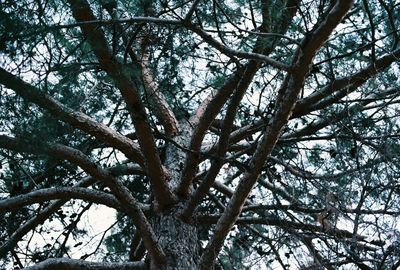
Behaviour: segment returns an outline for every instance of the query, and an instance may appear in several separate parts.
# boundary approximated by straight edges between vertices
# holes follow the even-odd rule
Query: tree
[[[149,1],[83,0],[1,0],[0,135],[1,178],[0,223],[0,253],[3,268],[50,269],[222,269],[249,269],[257,267],[288,269],[398,269],[400,262],[399,106],[400,96],[399,63],[400,4],[393,0],[342,0],[330,1],[270,0],[192,1],[170,0]],[[82,227],[83,217],[97,204],[117,210],[115,222],[94,245],[84,245],[91,233]],[[31,238],[42,236],[43,246]]]

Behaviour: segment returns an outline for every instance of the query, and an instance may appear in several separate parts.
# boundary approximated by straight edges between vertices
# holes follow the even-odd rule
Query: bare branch
[[[19,227],[0,247],[0,258],[5,256],[7,252],[14,248],[18,241],[30,231],[46,220],[62,206],[67,202],[64,200],[58,200],[51,203],[45,208],[38,213],[33,217]],[[130,164],[125,164],[108,168],[114,176],[136,173],[143,173],[138,166]],[[76,183],[73,187],[87,187],[93,184],[96,181],[93,177],[89,176]]]
[[[155,114],[160,121],[164,128],[167,136],[173,137],[178,134],[179,130],[179,124],[172,110],[167,102],[165,97],[160,90],[159,90],[154,77],[149,67],[149,53],[144,52],[141,59],[142,75],[143,80],[147,96],[153,105]],[[144,47],[143,50],[147,50]]]
[[[311,63],[318,50],[325,42],[333,30],[340,22],[354,2],[342,0],[337,2],[325,19],[320,24],[312,34],[312,36],[305,39],[302,43],[302,48],[299,49],[295,57],[293,66],[294,68],[292,73],[288,74],[280,89],[276,103],[276,110],[272,122],[267,128],[259,145],[250,163],[251,170],[244,175],[236,189],[234,194],[227,207],[217,224],[214,236],[209,242],[201,258],[202,269],[209,269],[214,263],[216,256],[219,252],[227,235],[237,219],[241,211],[247,197],[258,179],[260,171],[275,145],[280,135],[282,127],[286,124],[292,112],[299,93],[303,85]]]
[[[367,67],[352,75],[339,79],[333,81],[333,83],[310,95],[298,101],[294,110],[293,117],[298,117],[318,109],[322,109],[330,105],[335,101],[339,100],[353,91],[377,74],[383,69],[389,66],[400,59],[400,49],[398,49],[378,59],[373,63]]]
[[[143,270],[147,269],[145,262],[126,262],[122,263],[110,262],[90,262],[81,260],[77,260],[65,258],[51,258],[53,259],[48,259],[33,266],[24,268],[22,269],[27,270],[51,270],[55,269],[70,270],[127,270]]]
[[[267,217],[262,218],[240,218],[236,220],[235,224],[259,224],[279,227],[285,229],[295,229],[304,231],[315,232],[320,232],[327,233],[330,235],[340,238],[353,238],[353,233],[349,231],[332,228],[333,229],[328,231],[321,226],[309,224],[293,222],[285,220],[279,218]],[[215,215],[207,216],[198,216],[197,221],[203,224],[217,224],[221,216]],[[358,240],[364,240],[368,237],[357,235],[356,238]]]
[[[400,88],[391,88],[383,92],[374,93],[365,98],[364,100],[357,103],[355,103],[344,109],[338,113],[311,123],[303,128],[288,134],[283,135],[281,138],[284,139],[304,136],[313,134],[319,130],[332,124],[338,122],[344,118],[362,111],[363,108],[370,103],[375,101],[378,98],[382,98],[393,94],[400,95]]]
[[[177,26],[182,25],[182,22],[178,20],[167,19],[148,16],[138,16],[125,19],[100,20],[98,19],[89,20],[76,22],[77,23],[52,25],[46,26],[46,31],[51,30],[66,29],[85,26],[86,25],[103,26],[117,24],[115,23],[121,24],[144,23],[150,23],[164,25],[173,25]]]
[[[191,18],[197,7],[201,0],[194,0],[193,4],[192,5],[186,15],[184,19],[186,21],[190,21]]]
[[[74,199],[79,199],[88,201],[99,204],[102,204],[112,208],[119,209],[120,207],[119,203],[114,196],[101,191],[86,188],[72,187],[60,187],[58,188],[51,188],[41,189],[24,194],[0,200],[0,212],[13,211],[19,208],[24,206],[47,201],[59,199],[65,200]]]
[[[229,109],[230,116],[227,119],[225,132],[230,132],[232,128],[230,121],[234,121],[230,117],[235,113],[244,94],[248,88],[252,80],[261,66],[263,61],[252,59],[243,68],[239,68],[216,94],[210,94],[199,107],[194,115],[190,120],[192,125],[196,127],[191,138],[190,147],[196,153],[200,150],[201,144],[206,132],[214,120],[217,114],[232,92],[235,92],[237,96],[233,100],[232,105]],[[199,161],[199,156],[189,153],[185,161],[185,167],[182,176],[182,180],[178,190],[179,194],[186,196],[195,173],[197,165]],[[285,34],[297,10],[297,0],[286,2],[285,12],[281,16],[282,23],[280,22],[277,31]],[[263,37],[259,36],[253,49],[253,53],[257,54],[260,53],[269,54],[276,45],[276,43],[266,43]],[[219,165],[213,168],[213,174],[218,173],[218,167],[223,165]],[[261,30],[267,30],[265,26],[269,23],[264,21]],[[205,187],[209,185],[207,180],[204,185],[202,193],[205,193]],[[212,39],[209,35],[205,34],[204,38],[207,43],[207,38]],[[219,151],[225,153],[226,149],[222,146]],[[223,146],[225,143],[220,140],[220,142]],[[211,173],[208,178],[211,182]]]
[[[206,132],[214,120],[216,116],[229,97],[237,87],[243,76],[244,72],[241,69],[236,72],[236,74],[225,83],[209,101],[204,103],[197,111],[195,117],[192,117],[191,124],[195,126],[191,139],[190,146],[190,150],[193,152],[188,153],[185,162],[185,166],[182,175],[182,179],[178,189],[179,194],[187,196],[189,188],[195,175],[200,157],[198,153],[200,149],[202,142]]]
[[[7,252],[13,249],[20,240],[24,236],[30,231],[46,220],[63,205],[67,201],[59,200],[52,203],[34,216],[34,217],[30,219],[19,227],[0,247],[0,258],[5,256]],[[87,177],[75,184],[74,187],[85,187],[89,186],[96,181],[91,177]]]
[[[286,170],[295,176],[305,179],[318,179],[323,180],[332,181],[341,177],[357,172],[361,169],[369,168],[373,166],[381,163],[384,162],[384,159],[374,159],[371,161],[367,162],[363,165],[359,166],[358,168],[354,168],[344,171],[338,173],[330,174],[319,175],[305,170],[301,170],[300,168],[297,168],[274,157],[269,157],[269,161],[270,160],[278,164],[283,166]]]
[[[247,70],[243,78],[242,78],[229,103],[223,123],[218,145],[217,154],[217,159],[212,161],[211,167],[203,180],[200,185],[196,190],[194,194],[190,197],[185,209],[183,210],[182,217],[185,219],[189,219],[195,209],[201,200],[206,194],[214,182],[221,168],[225,162],[223,158],[224,158],[229,146],[229,138],[234,122],[237,110],[244,95],[253,77],[252,74],[246,75]],[[257,65],[253,65],[256,67],[250,71],[253,75],[257,69]]]
[[[290,66],[277,61],[263,54],[257,53],[251,53],[237,50],[230,48],[219,42],[210,35],[205,31],[197,26],[190,23],[185,23],[186,27],[198,35],[206,42],[210,45],[215,48],[222,53],[226,54],[228,56],[233,57],[237,57],[245,59],[261,61],[266,63],[278,69],[290,72],[291,70]]]
[[[137,144],[132,141],[128,138],[122,135],[103,124],[98,122],[81,112],[72,110],[46,94],[42,93],[39,89],[29,84],[0,67],[0,83],[10,89],[11,89],[28,101],[35,103],[40,107],[48,111],[55,117],[60,119],[85,132],[94,136],[105,143],[118,149],[133,161],[135,161],[143,165],[143,158]]]
[[[270,35],[272,33],[264,33],[270,30],[271,19],[271,15],[266,2],[263,2],[263,7],[265,6],[262,11],[263,19],[262,25],[258,28],[263,32],[260,32],[253,49],[253,53],[262,53],[267,56],[276,46],[278,40],[284,37],[284,33],[286,32],[296,13],[298,8],[299,1],[295,0],[291,0],[284,3],[283,11],[278,18],[275,26],[277,33]],[[249,85],[249,81],[254,77],[261,64],[261,61],[252,60],[247,63],[243,77],[238,86],[238,92],[246,90]],[[246,135],[247,131],[241,129],[233,132],[229,142],[235,143]],[[195,116],[195,120],[199,121],[206,107],[210,101],[207,101],[200,106]],[[273,37],[273,41],[266,39],[266,37]],[[229,18],[226,13],[225,17]],[[260,125],[264,126],[265,122]],[[216,150],[211,149],[212,152]]]
[[[133,40],[129,39],[120,23],[113,26],[115,26],[119,33],[121,33],[123,41],[127,47],[125,53],[129,54],[131,60],[137,67],[141,67],[142,75],[142,81],[147,95],[145,96],[150,100],[150,105],[154,111],[155,115],[159,120],[163,126],[167,135],[171,137],[175,136],[179,131],[179,125],[174,114],[167,101],[166,98],[160,90],[150,69],[149,57],[149,53],[146,52],[148,43],[148,37],[146,36],[140,39],[141,41],[142,55],[140,61],[132,47]],[[111,8],[107,5],[103,5],[113,19],[118,20],[118,14]]]
[[[175,202],[175,197],[168,186],[164,172],[157,149],[154,136],[151,128],[149,124],[146,112],[138,90],[132,81],[129,74],[126,73],[122,64],[117,61],[110,51],[107,41],[101,29],[92,24],[83,24],[81,29],[91,46],[101,65],[115,81],[126,103],[136,130],[136,134],[138,138],[139,144],[145,159],[147,173],[154,191],[156,200],[160,209]],[[87,2],[83,0],[75,1],[69,0],[74,18],[79,22],[90,21],[96,19],[91,10]]]
[[[165,261],[165,255],[158,244],[154,233],[145,215],[129,190],[108,171],[93,163],[88,157],[78,150],[59,144],[45,144],[45,143],[33,145],[20,140],[3,135],[0,135],[0,147],[17,151],[48,154],[57,158],[65,159],[79,166],[93,177],[105,183],[110,188],[112,192],[124,207],[127,213],[141,232],[145,245],[151,256],[155,261],[161,264]]]

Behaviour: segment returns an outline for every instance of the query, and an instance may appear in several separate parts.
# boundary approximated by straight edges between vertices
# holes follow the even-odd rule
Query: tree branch
[[[386,97],[393,94],[400,94],[400,88],[391,88],[383,92],[374,93],[365,98],[362,102],[355,103],[344,109],[338,113],[329,117],[326,117],[317,121],[311,123],[303,128],[288,134],[283,135],[281,139],[293,138],[305,136],[313,134],[319,130],[340,121],[344,118],[355,114],[359,112],[368,104],[375,101],[378,98]]]
[[[369,66],[350,76],[335,80],[329,85],[323,88],[319,91],[313,93],[297,102],[293,115],[294,118],[304,115],[316,110],[325,108],[334,102],[342,98],[355,90],[369,79],[373,77],[383,69],[389,66],[400,59],[400,49],[398,49],[378,59]]]
[[[261,61],[266,63],[278,69],[290,72],[291,70],[290,66],[277,61],[265,55],[260,53],[256,53],[252,52],[252,53],[236,50],[228,47],[214,39],[211,35],[199,27],[190,23],[185,23],[184,26],[192,31],[198,35],[207,43],[222,53],[228,56],[233,57],[237,57],[245,59]]]
[[[244,73],[243,69],[239,69],[234,76],[225,83],[210,100],[210,101],[203,104],[198,109],[194,117],[191,118],[191,124],[196,127],[192,135],[190,143],[190,148],[191,152],[188,153],[186,157],[184,169],[182,173],[182,179],[178,188],[178,193],[184,196],[188,195],[189,188],[197,170],[197,166],[200,159],[199,151],[206,132],[209,128],[218,113],[229,97],[238,86]]]
[[[100,20],[98,19],[89,20],[76,22],[77,23],[63,24],[51,25],[45,26],[46,31],[51,30],[68,29],[77,27],[81,27],[86,25],[103,26],[117,24],[115,23],[121,24],[144,23],[152,23],[162,25],[172,25],[179,26],[183,24],[180,20],[176,20],[146,16],[135,16],[137,17],[132,17],[125,19]],[[37,27],[33,28],[37,30]]]
[[[80,260],[71,259],[65,258],[51,258],[30,267],[22,268],[25,270],[51,270],[55,269],[66,270],[143,270],[147,269],[145,262],[126,262],[122,263],[110,262],[91,262]]]
[[[160,90],[159,90],[154,77],[149,67],[149,53],[143,52],[140,65],[142,69],[142,76],[147,96],[153,105],[155,114],[160,121],[165,130],[166,136],[173,137],[178,134],[179,130],[179,124],[172,110],[167,102],[165,97]],[[144,47],[143,50],[147,50]]]
[[[282,166],[289,172],[293,175],[299,177],[303,179],[317,179],[325,181],[332,181],[341,177],[352,174],[357,172],[361,169],[369,168],[373,166],[381,163],[385,160],[381,158],[379,159],[375,159],[364,164],[357,168],[353,168],[348,170],[332,174],[328,174],[320,175],[310,172],[306,170],[302,170],[282,161],[275,157],[269,157],[269,161],[270,160]]]
[[[190,120],[192,125],[196,127],[191,138],[190,149],[195,152],[199,151],[205,134],[231,93],[236,93],[237,96],[232,99],[229,115],[225,122],[226,128],[225,133],[229,129],[230,133],[233,124],[229,123],[232,119],[232,114],[235,115],[238,106],[244,94],[248,88],[257,72],[261,66],[262,61],[253,59],[248,62],[244,68],[239,68],[235,73],[214,96],[210,96],[200,105],[195,114]],[[182,180],[178,189],[179,194],[186,196],[196,171],[200,156],[189,153],[186,158],[184,170],[182,174]],[[297,10],[297,0],[286,2],[285,12],[282,13],[280,18],[284,22],[279,22],[278,32],[285,33],[287,30]],[[253,53],[264,53],[261,55],[269,54],[276,45],[276,42],[265,42],[265,37],[259,36],[253,49]],[[219,151],[224,154],[226,150],[223,145],[227,142],[222,142],[220,137],[220,142],[222,146]],[[209,186],[208,181],[212,181],[210,173],[209,179],[204,185],[202,193],[206,192],[204,187]],[[267,30],[266,25],[270,22],[264,21],[260,30]],[[213,174],[218,173],[217,167],[223,165],[219,165],[213,168]],[[204,38],[207,42],[206,38],[212,38],[206,34]],[[200,196],[200,192],[196,196]]]
[[[229,143],[229,138],[234,122],[237,110],[246,91],[253,77],[252,74],[246,76],[246,72],[239,84],[232,97],[228,105],[221,131],[218,144],[217,155],[218,159],[213,160],[210,168],[207,173],[207,174],[196,190],[194,194],[190,197],[188,202],[185,208],[182,213],[182,219],[189,219],[191,216],[194,210],[200,202],[202,198],[206,195],[208,191],[214,182],[216,177],[224,163],[225,163],[224,158],[228,149]],[[250,70],[253,74],[259,68],[254,64],[256,70]]]
[[[184,19],[186,21],[190,21],[191,18],[197,7],[201,0],[194,0],[193,4],[192,5],[186,15]]]
[[[314,233],[316,232],[327,233],[332,236],[340,238],[353,238],[353,233],[349,231],[332,228],[330,231],[321,226],[311,224],[299,223],[281,219],[279,218],[270,218],[264,217],[262,218],[240,218],[236,220],[235,224],[257,224],[273,226],[279,227],[285,229],[293,229],[312,232]],[[211,215],[207,216],[198,216],[196,220],[202,224],[215,224],[219,222],[221,216],[215,215]],[[366,238],[365,236],[357,235],[356,238],[358,240],[365,240]]]
[[[307,74],[308,74],[312,60],[318,50],[325,42],[333,30],[339,23],[353,4],[353,1],[339,0],[327,16],[313,32],[311,36],[303,40],[302,45],[295,55],[293,66],[293,71],[287,75],[279,91],[275,107],[276,109],[272,122],[267,128],[259,145],[250,163],[251,170],[246,173],[239,183],[229,204],[216,225],[214,236],[209,242],[201,258],[201,269],[210,269],[214,263],[215,259],[221,248],[226,237],[238,218],[247,197],[258,179],[260,171],[268,157],[272,151],[280,135],[282,127],[286,124],[292,113],[298,95],[303,86]]]
[[[141,232],[144,243],[151,257],[157,262],[161,264],[165,262],[165,255],[157,242],[156,237],[145,215],[129,190],[119,181],[112,175],[110,171],[104,169],[91,161],[88,157],[78,150],[57,143],[49,144],[43,143],[35,145],[3,135],[0,135],[0,147],[12,150],[50,155],[58,158],[65,159],[79,166],[85,171],[93,177],[105,183],[110,188],[112,192],[124,207],[127,213]]]
[[[132,141],[128,138],[116,132],[107,126],[94,120],[81,112],[69,108],[59,102],[48,95],[43,93],[37,88],[29,84],[0,67],[0,83],[10,89],[11,89],[28,101],[32,102],[42,108],[47,110],[51,115],[62,120],[83,131],[93,136],[107,144],[119,150],[132,160],[137,162],[142,165],[144,162],[143,157],[139,149],[137,144]]]
[[[126,51],[125,54],[129,54],[131,60],[136,67],[141,67],[142,75],[142,79],[141,84],[143,82],[146,95],[155,114],[163,126],[166,134],[171,137],[175,136],[179,131],[179,124],[165,97],[158,87],[149,66],[149,53],[146,52],[148,40],[147,36],[141,38],[142,57],[140,61],[132,47],[133,40],[128,38],[121,25],[117,23],[115,26],[117,30],[121,35],[126,47]],[[103,3],[103,6],[114,20],[118,20],[118,16],[112,7]]]
[[[30,219],[19,227],[0,247],[0,258],[4,257],[9,251],[13,249],[20,239],[24,236],[30,231],[46,220],[63,205],[67,201],[59,200],[52,203],[34,216],[34,217]],[[75,184],[74,187],[85,187],[89,186],[95,182],[94,178],[90,177],[87,177]]]
[[[0,200],[0,212],[11,211],[17,210],[18,208],[36,203],[40,203],[52,200],[61,199],[63,200],[78,199],[89,201],[98,204],[102,204],[112,208],[119,209],[121,207],[119,203],[114,196],[104,192],[92,189],[76,187],[59,187],[55,188],[49,188],[36,190],[28,193]]]
[[[18,241],[30,231],[46,220],[61,207],[67,202],[64,200],[58,200],[53,202],[48,206],[38,213],[33,217],[19,227],[0,247],[0,258],[5,256],[7,252],[14,248]],[[138,166],[130,164],[122,164],[124,165],[119,165],[109,168],[112,174],[115,176],[134,173],[138,173],[142,172]],[[73,187],[87,187],[93,184],[96,181],[93,177],[89,176],[76,183]]]
[[[149,124],[146,111],[138,90],[132,81],[131,75],[126,72],[123,65],[119,63],[112,54],[110,50],[106,39],[102,30],[94,25],[90,24],[85,24],[81,26],[82,33],[87,39],[100,63],[102,67],[115,81],[126,103],[135,127],[140,147],[145,159],[147,174],[152,185],[156,201],[161,209],[171,204],[175,201],[175,197],[168,186],[156,145],[154,136],[151,128]],[[69,0],[73,15],[77,22],[91,21],[96,19],[91,10],[87,2],[83,0]]]

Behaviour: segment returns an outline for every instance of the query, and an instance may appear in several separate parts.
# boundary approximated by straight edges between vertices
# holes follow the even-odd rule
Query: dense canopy
[[[19,0],[0,0],[0,229],[0,268],[5,269],[288,269],[397,269],[400,265],[400,64],[400,3],[395,0],[211,0]]]

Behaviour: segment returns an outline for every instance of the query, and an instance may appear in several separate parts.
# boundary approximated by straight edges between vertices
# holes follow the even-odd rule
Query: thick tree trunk
[[[200,260],[200,243],[198,235],[198,230],[196,224],[189,224],[182,221],[179,216],[185,204],[184,199],[172,207],[158,214],[152,218],[151,222],[155,233],[158,237],[158,242],[167,257],[167,264],[161,267],[151,262],[150,270],[173,270],[180,269],[184,270],[195,269],[199,269],[198,265]],[[180,180],[186,154],[184,150],[171,143],[167,143],[164,164],[170,175],[168,177],[169,185],[172,190],[176,190]],[[190,136],[192,129],[186,120],[179,123],[182,128],[180,134],[174,138],[175,143],[187,148],[190,142]]]
[[[174,208],[154,217],[152,220],[154,230],[158,238],[158,242],[165,253],[167,257],[167,262],[165,266],[160,267],[151,263],[150,270],[173,270],[180,269],[184,270],[193,269],[198,269],[199,257],[199,243],[197,227],[194,225],[182,222],[177,216],[181,210],[179,206]]]

